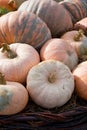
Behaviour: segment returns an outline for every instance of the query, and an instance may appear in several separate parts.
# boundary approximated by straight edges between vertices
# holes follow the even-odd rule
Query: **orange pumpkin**
[[[73,70],[73,73],[75,81],[75,89],[78,95],[85,100],[87,100],[87,61],[85,61],[81,63]]]
[[[42,47],[40,51],[40,54],[41,60],[47,60],[51,59],[58,60],[62,62],[68,66],[71,70],[78,64],[78,58],[76,53],[72,46],[69,44],[64,40],[59,38],[54,38],[52,39],[47,41]]]

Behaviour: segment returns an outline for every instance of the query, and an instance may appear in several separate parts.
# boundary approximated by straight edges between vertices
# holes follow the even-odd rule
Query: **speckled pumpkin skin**
[[[0,42],[8,43],[9,44],[18,42],[25,43],[26,43],[33,46],[33,47],[37,48],[43,45],[47,40],[51,38],[51,34],[49,29],[45,23],[37,16],[35,14],[29,13],[26,11],[21,12],[19,11],[14,11],[12,12],[11,12],[2,16],[0,19]]]

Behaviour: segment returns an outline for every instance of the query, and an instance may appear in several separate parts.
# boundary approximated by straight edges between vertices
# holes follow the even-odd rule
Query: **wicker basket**
[[[73,94],[73,95],[69,102],[67,103],[63,106],[59,108],[55,107],[57,108],[51,109],[52,110],[42,108],[38,106],[31,100],[23,111],[17,114],[9,116],[0,116],[0,130],[18,130],[22,129],[27,130],[87,130],[87,102],[81,99],[75,94]]]

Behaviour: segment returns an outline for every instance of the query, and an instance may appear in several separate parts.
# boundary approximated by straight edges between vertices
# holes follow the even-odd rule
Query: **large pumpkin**
[[[78,30],[80,31],[74,30],[70,31],[69,31],[62,35],[61,38],[65,40],[71,45],[72,45],[72,46],[75,50],[79,58],[79,59],[84,60],[85,60],[84,57],[85,59],[85,55],[87,58],[86,54],[87,56],[87,38],[84,34],[83,30]]]
[[[40,62],[40,63],[33,67],[32,67],[27,76],[27,89],[29,93],[29,94],[34,102],[41,106],[46,108],[50,108],[59,107],[63,105],[67,102],[68,102],[71,97],[74,90],[74,78],[69,68],[61,62],[54,60],[48,60],[46,61]]]
[[[79,20],[86,16],[87,16],[87,10],[85,6],[82,1],[79,1],[75,3],[65,2],[59,4],[59,3],[53,0],[29,0],[24,2],[23,2],[21,6],[17,9],[20,11],[28,10],[26,11],[31,12],[32,12],[39,16],[48,26],[50,29],[53,37],[59,37],[65,32],[69,30],[72,30],[73,26],[74,23]]]
[[[49,40],[42,46],[42,47],[40,51],[40,54],[41,60],[47,60],[52,59],[60,61],[67,65],[72,71],[73,69],[78,63],[78,58],[76,53],[72,46],[65,41],[65,40],[58,38],[54,38]]]
[[[9,44],[18,42],[22,43],[26,43],[31,45],[36,48],[37,48],[41,47],[44,43],[45,42],[49,39],[51,38],[51,34],[49,29],[45,23],[37,16],[35,14],[29,13],[26,11],[21,12],[19,11],[13,11],[15,12],[10,12],[7,14],[3,15],[0,19],[0,42],[7,43]]]
[[[78,95],[82,98],[86,100],[87,100],[87,61],[81,63],[73,70],[73,74],[75,79],[75,89]]]
[[[17,43],[13,43],[15,44],[10,44],[8,48],[8,45],[7,47],[5,43],[3,46],[4,47],[0,49],[0,72],[4,74],[5,75],[5,79],[9,81],[13,81],[23,83],[25,83],[26,77],[28,72],[32,67],[40,62],[40,58],[38,52],[31,46],[27,44]]]
[[[57,5],[59,4],[55,1],[51,0],[30,0],[23,2],[21,6],[18,9],[18,11],[25,11],[25,10],[29,12],[35,13],[37,15],[44,21],[45,21],[45,22],[50,29],[53,37],[57,37],[61,35],[64,32],[68,30],[72,29],[73,26],[70,15],[67,11],[62,5]]]

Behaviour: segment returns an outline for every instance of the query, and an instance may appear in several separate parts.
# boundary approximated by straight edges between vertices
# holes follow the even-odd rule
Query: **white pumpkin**
[[[59,61],[53,60],[47,60],[42,62],[41,62],[30,69],[30,70],[27,76],[27,80],[26,82],[27,86],[26,86],[30,96],[34,102],[42,107],[46,108],[50,108],[59,107],[65,104],[71,97],[74,90],[74,78],[69,68],[63,63]]]

